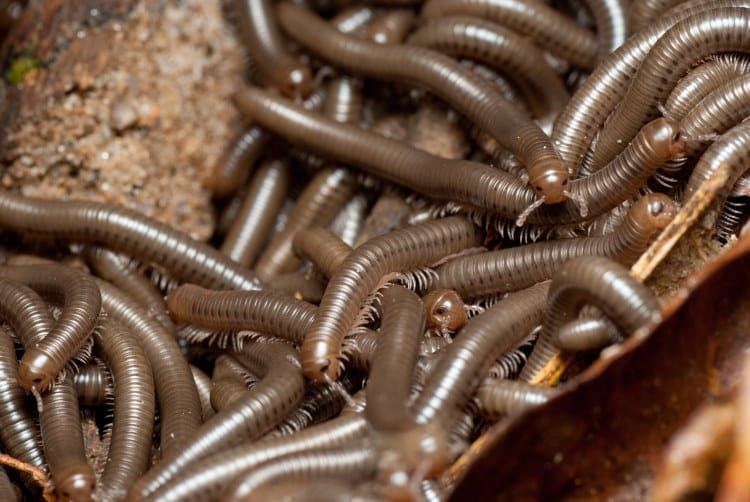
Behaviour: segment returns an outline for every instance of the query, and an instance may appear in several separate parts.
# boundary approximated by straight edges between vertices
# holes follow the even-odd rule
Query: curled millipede
[[[624,336],[629,336],[637,329],[659,317],[659,302],[650,290],[632,278],[623,266],[606,258],[593,256],[573,259],[562,266],[551,282],[542,329],[531,355],[520,376],[520,380],[531,381],[540,370],[556,353],[553,340],[564,323],[578,314],[582,307],[588,304],[599,308],[617,327]]]
[[[47,335],[41,340],[37,340],[27,348],[19,363],[18,378],[21,385],[27,390],[34,388],[39,391],[48,387],[59,373],[79,352],[87,343],[89,336],[97,322],[101,305],[101,297],[98,287],[91,277],[77,270],[56,264],[5,266],[0,270],[0,274],[9,279],[24,283],[52,302],[62,306],[61,315]]]
[[[352,329],[358,313],[368,296],[388,273],[410,269],[434,263],[446,256],[478,245],[481,236],[475,225],[460,217],[451,217],[397,230],[386,235],[372,239],[349,254],[339,270],[331,279],[322,300],[317,314],[311,326],[307,331],[301,347],[301,360],[306,376],[317,381],[335,380],[338,376],[342,342]]]
[[[234,0],[234,6],[239,19],[240,28],[239,33],[248,50],[253,62],[263,80],[274,85],[289,97],[298,98],[305,98],[313,89],[314,81],[311,69],[286,50],[284,42],[280,32],[273,7],[273,3],[269,0]]]

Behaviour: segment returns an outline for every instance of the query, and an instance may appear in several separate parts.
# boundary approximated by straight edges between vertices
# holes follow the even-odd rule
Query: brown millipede
[[[230,196],[245,184],[255,163],[265,151],[267,145],[271,139],[270,135],[257,126],[250,125],[245,128],[228,146],[217,163],[210,181],[210,187],[214,196],[218,198],[225,198]],[[319,110],[325,101],[325,88],[320,88],[314,92],[303,102],[303,106],[311,110]]]
[[[68,374],[54,385],[43,397],[43,408],[40,414],[40,430],[46,458],[59,500],[77,502],[93,502],[96,489],[96,475],[86,459],[81,426],[81,420],[77,397],[71,375]]]
[[[374,355],[367,385],[368,402],[365,411],[368,421],[376,431],[394,432],[404,430],[415,425],[408,411],[407,405],[425,322],[424,305],[416,294],[398,285],[391,285],[383,291],[380,303],[382,312],[379,339]]]
[[[243,345],[242,352],[235,353],[236,358],[253,373],[262,379],[252,390],[204,423],[193,435],[190,442],[181,449],[165,456],[162,461],[146,473],[134,486],[132,493],[142,497],[147,496],[182,471],[187,466],[208,454],[257,438],[271,429],[296,408],[304,394],[304,379],[300,370],[297,351],[287,342],[265,340],[248,340]]]
[[[197,502],[216,499],[232,480],[242,473],[249,471],[266,462],[288,455],[293,455],[307,451],[338,448],[355,442],[365,437],[369,432],[369,426],[362,413],[348,413],[324,423],[310,427],[290,436],[264,439],[250,443],[246,443],[228,450],[216,453],[186,467],[170,482],[144,499],[150,501],[177,502]]]
[[[309,229],[301,229],[295,235],[292,244],[295,254],[301,258],[308,260],[315,264],[323,273],[327,277],[332,277],[352,250],[350,246],[345,243],[336,235],[330,231],[323,228],[318,227]]]
[[[480,19],[468,17],[441,17],[431,21],[410,36],[408,42],[410,44],[434,49],[454,57],[465,57],[478,60],[499,70],[512,79],[524,96],[526,102],[534,109],[537,118],[556,114],[567,102],[568,94],[560,77],[555,74],[546,62],[542,53],[526,38],[512,31],[494,23]],[[533,106],[541,100],[542,106]]]
[[[542,329],[531,355],[520,376],[521,380],[530,381],[557,352],[553,343],[553,338],[564,323],[576,316],[582,307],[588,304],[599,308],[618,328],[624,336],[629,336],[637,329],[658,317],[660,310],[658,301],[651,291],[633,278],[625,267],[607,258],[590,256],[575,258],[562,266],[551,280]]]
[[[227,408],[242,398],[248,393],[249,389],[248,383],[246,379],[246,372],[239,371],[227,366],[228,360],[241,367],[240,363],[223,353],[216,361],[212,378],[210,400],[212,408],[218,413]]]
[[[243,203],[230,228],[222,244],[220,251],[236,262],[246,267],[250,267],[255,261],[272,232],[275,220],[283,205],[287,194],[290,182],[290,169],[288,163],[284,159],[272,158],[261,165],[253,176],[248,189],[243,198]]]
[[[622,224],[610,234],[602,236],[544,241],[517,247],[459,257],[441,266],[436,270],[437,278],[434,282],[434,288],[450,289],[465,297],[476,298],[502,292],[517,290],[550,278],[564,262],[579,256],[608,256],[623,264],[632,264],[646,249],[655,235],[671,222],[677,211],[677,205],[667,195],[652,193],[637,200],[629,210]]]
[[[328,224],[353,194],[355,189],[354,177],[348,169],[342,168],[325,168],[317,173],[309,183],[298,199],[282,231],[275,235],[258,260],[255,270],[261,278],[267,280],[278,274],[294,271],[301,263],[294,255],[292,251],[292,239],[298,230],[312,226],[323,226]]]
[[[694,15],[675,24],[654,45],[636,73],[626,94],[601,131],[592,158],[592,168],[596,170],[607,163],[618,154],[635,135],[637,130],[649,120],[659,115],[658,105],[666,100],[674,86],[696,60],[721,51],[750,51],[750,11],[740,8],[713,9],[710,14],[704,13]]]
[[[184,233],[132,210],[102,203],[78,201],[56,201],[24,197],[4,190],[0,194],[0,227],[12,230],[88,243],[100,244],[125,253],[137,259],[155,264],[182,280],[198,283],[208,287],[247,289],[260,289],[260,281],[248,270],[238,265],[207,244],[196,241]]]
[[[310,67],[302,62],[285,49],[285,42],[280,33],[272,2],[268,0],[235,0],[233,4],[240,24],[239,34],[246,46],[253,63],[265,83],[273,85],[289,97],[300,99],[305,97],[313,90],[314,80]]]
[[[423,391],[412,406],[412,413],[418,423],[435,423],[451,427],[473,395],[474,391],[494,361],[501,355],[517,346],[537,324],[541,323],[543,308],[550,282],[544,282],[510,295],[467,323],[453,342],[444,349],[444,354],[438,361],[428,377]]]
[[[107,462],[100,477],[101,495],[104,500],[115,499],[122,499],[130,487],[148,468],[151,454],[151,447],[155,415],[155,400],[154,383],[150,365],[144,352],[134,335],[112,318],[103,318],[94,334],[95,342],[110,369],[114,383],[114,414],[110,444],[107,456]]]
[[[316,54],[350,71],[366,76],[389,80],[404,80],[422,85],[465,115],[517,155],[528,171],[529,183],[546,203],[552,204],[564,201],[568,174],[567,168],[557,156],[548,136],[527,117],[521,116],[515,110],[490,83],[475,75],[447,56],[425,48],[383,45],[358,40],[338,32],[306,8],[285,2],[277,6],[282,26],[287,33]]]
[[[304,334],[311,324],[317,310],[315,306],[282,293],[243,291],[223,291],[209,290],[190,284],[184,284],[171,292],[167,298],[167,307],[170,314],[176,321],[217,330],[249,330],[284,338],[296,344],[302,343]]]
[[[18,376],[19,383],[27,390],[34,388],[39,391],[47,388],[70,360],[74,358],[86,343],[97,322],[101,305],[101,297],[98,287],[91,277],[80,271],[60,265],[51,264],[3,266],[0,270],[2,276],[25,284],[54,303],[62,306],[62,312],[52,328],[44,338],[27,347],[19,363]]]
[[[421,12],[422,17],[430,18],[453,15],[469,16],[494,22],[508,27],[532,39],[541,47],[583,69],[590,69],[595,66],[597,57],[597,42],[593,34],[559,12],[541,2],[532,3],[519,0],[430,0],[424,6]]]
[[[146,355],[151,366],[159,408],[161,429],[160,444],[162,455],[181,448],[192,434],[201,425],[201,407],[194,381],[187,363],[183,357],[178,344],[173,335],[149,315],[146,309],[120,290],[103,280],[96,280],[102,296],[102,307],[108,315],[122,324],[129,332],[138,334],[139,343]]]
[[[368,197],[362,193],[357,193],[344,207],[334,219],[329,226],[332,231],[345,243],[350,246],[354,246],[361,232],[370,204]]]
[[[558,392],[556,389],[526,383],[517,381],[505,380],[485,379],[477,389],[476,398],[481,413],[491,419],[497,419],[505,415],[512,415],[543,404]]]
[[[301,358],[305,375],[316,381],[336,380],[339,373],[339,361],[343,339],[352,329],[358,313],[366,298],[388,273],[399,272],[433,264],[446,256],[479,245],[482,235],[474,225],[462,217],[450,217],[440,220],[432,221],[396,230],[386,235],[372,239],[355,250],[350,254],[330,281],[312,325],[307,331],[301,346]]]
[[[344,341],[343,353],[345,358],[350,366],[364,371],[369,373],[377,345],[379,336],[374,332],[370,330],[365,330],[353,334]]]

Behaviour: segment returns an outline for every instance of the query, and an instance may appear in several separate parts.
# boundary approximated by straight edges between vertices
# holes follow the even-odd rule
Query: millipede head
[[[652,193],[641,198],[638,203],[642,204],[643,216],[646,222],[654,231],[658,231],[667,227],[672,221],[678,211],[677,204],[671,198],[664,194],[656,193]]]
[[[539,198],[544,197],[544,204],[554,204],[562,202],[568,198],[564,193],[568,188],[569,176],[569,172],[563,161],[556,157],[551,157],[543,160],[534,165],[530,171],[529,182]]]
[[[464,303],[458,294],[452,290],[445,289],[434,291],[424,296],[423,299],[425,310],[425,320],[428,328],[437,329],[441,331],[448,330],[454,332],[462,328],[467,323],[468,319]]]
[[[63,502],[67,501],[74,502],[90,502],[94,500],[94,496],[96,492],[96,478],[94,473],[89,468],[86,472],[77,472],[67,475],[59,475],[55,481],[59,501]]]
[[[57,375],[56,366],[53,360],[41,350],[34,348],[29,348],[24,354],[22,358],[19,362],[18,371],[18,383],[27,391],[31,391],[33,387],[40,391],[49,387]]]
[[[313,89],[315,80],[309,67],[301,62],[297,63],[283,70],[285,72],[283,82],[280,87],[283,94],[288,97],[295,99],[301,99],[309,95]]]
[[[337,380],[341,369],[338,354],[332,354],[328,347],[325,343],[312,344],[312,351],[310,345],[303,343],[301,350],[301,362],[304,376],[313,381],[324,383],[329,383]]]
[[[680,125],[677,121],[662,117],[654,120],[646,124],[641,131],[645,136],[648,142],[657,154],[664,160],[668,160],[673,159],[684,153],[686,148],[686,139],[682,133]]]

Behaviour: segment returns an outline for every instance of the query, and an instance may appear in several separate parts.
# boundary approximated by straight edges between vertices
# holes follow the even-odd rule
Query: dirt
[[[187,232],[199,240],[210,237],[215,222],[207,185],[214,164],[241,123],[230,97],[241,87],[244,64],[234,34],[223,19],[219,0],[186,0],[178,2],[152,1],[138,2],[124,15],[113,15],[97,25],[97,18],[110,15],[91,7],[82,22],[73,21],[63,26],[56,24],[55,49],[45,49],[43,64],[26,72],[8,95],[19,102],[7,128],[5,162],[0,168],[0,181],[5,188],[15,188],[25,195],[59,200],[78,199],[115,203],[134,209]],[[36,44],[37,57],[41,59],[42,43]]]

